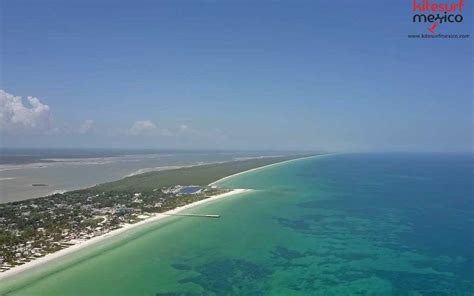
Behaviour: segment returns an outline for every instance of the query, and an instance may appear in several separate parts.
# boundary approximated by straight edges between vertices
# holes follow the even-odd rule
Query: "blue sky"
[[[19,147],[89,147],[255,149],[289,149],[343,151],[472,151],[473,140],[472,121],[472,39],[408,39],[407,34],[426,33],[427,25],[411,23],[411,1],[104,1],[42,1],[2,0],[2,74],[0,86],[3,98],[19,116],[2,118],[2,146]],[[440,24],[439,33],[472,34],[472,8],[468,2],[463,13],[464,21],[460,24]],[[40,100],[36,107],[28,105],[28,95]]]

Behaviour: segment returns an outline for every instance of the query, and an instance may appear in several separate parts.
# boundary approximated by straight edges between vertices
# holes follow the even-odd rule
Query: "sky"
[[[246,1],[242,0],[202,1],[87,0],[53,1],[1,0],[0,146],[19,147],[237,149],[343,151],[412,151],[473,152],[473,87],[472,37],[465,39],[412,39],[406,35],[427,33],[428,24],[413,23],[411,1]],[[439,24],[438,33],[472,34],[472,2],[466,1],[462,23]]]

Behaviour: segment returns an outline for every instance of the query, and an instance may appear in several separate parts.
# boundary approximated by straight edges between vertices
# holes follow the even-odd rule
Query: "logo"
[[[462,14],[465,0],[460,0],[456,2],[445,3],[437,2],[430,2],[430,0],[413,0],[413,4],[412,8],[414,14],[412,18],[412,23],[423,23],[427,24],[427,29],[430,33],[435,34],[438,27],[442,27],[439,25],[462,23],[464,19]]]

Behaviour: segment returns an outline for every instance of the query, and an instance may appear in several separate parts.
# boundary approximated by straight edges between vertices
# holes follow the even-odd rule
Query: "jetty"
[[[220,218],[220,215],[214,214],[177,214],[167,213],[163,213],[163,215],[174,216],[194,217],[212,218]]]

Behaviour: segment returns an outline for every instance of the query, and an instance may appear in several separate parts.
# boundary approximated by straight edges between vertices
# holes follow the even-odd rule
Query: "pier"
[[[195,217],[212,218],[220,218],[220,215],[214,214],[177,214],[163,213],[164,215],[173,216],[178,216],[191,217]]]

